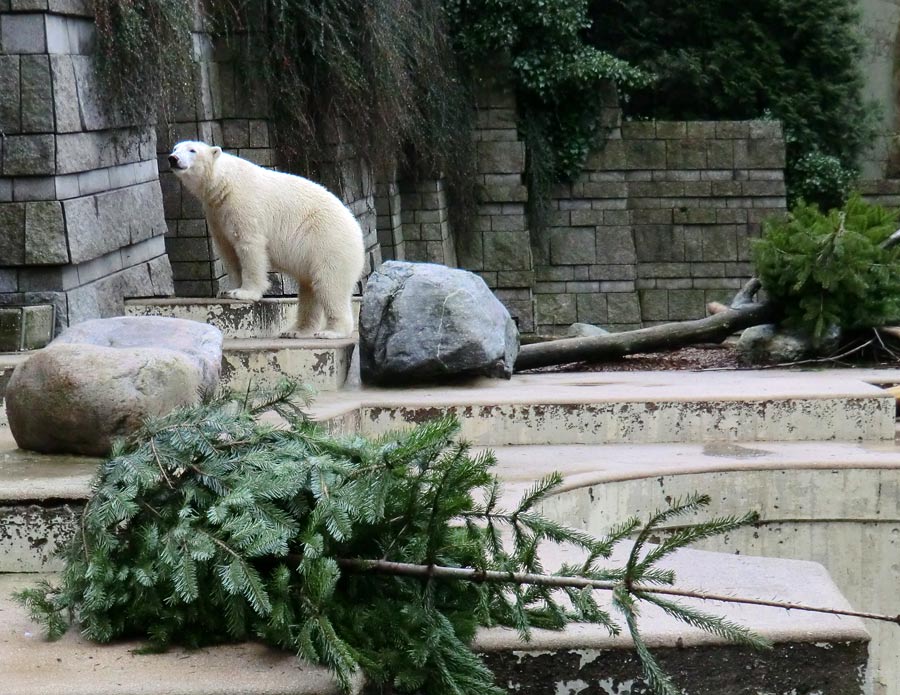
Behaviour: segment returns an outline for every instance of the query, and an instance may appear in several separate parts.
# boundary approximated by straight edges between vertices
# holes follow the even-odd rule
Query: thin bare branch
[[[430,565],[421,565],[380,560],[352,559],[339,559],[338,564],[344,569],[355,572],[370,572],[389,575],[415,577],[429,579],[438,578],[468,581],[479,583],[484,582],[536,585],[560,588],[588,588],[611,591],[621,586],[621,582],[580,577],[570,577],[540,574],[495,571]],[[783,601],[759,599],[673,588],[640,585],[634,584],[629,589],[635,594],[655,594],[722,602],[761,606],[862,618],[892,623],[900,625],[900,615],[893,616],[882,614],[815,606]]]

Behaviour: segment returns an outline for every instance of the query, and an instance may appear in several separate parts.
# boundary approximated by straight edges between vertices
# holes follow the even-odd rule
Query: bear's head
[[[185,183],[192,179],[197,180],[208,179],[215,161],[222,153],[222,149],[217,146],[211,146],[203,142],[191,141],[177,143],[168,157],[171,169],[180,179],[186,179]]]

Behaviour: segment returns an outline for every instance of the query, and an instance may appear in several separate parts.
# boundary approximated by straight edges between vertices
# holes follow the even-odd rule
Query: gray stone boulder
[[[198,322],[162,317],[123,317],[92,320],[76,325],[16,368],[6,389],[6,407],[11,431],[20,448],[47,453],[64,453],[102,456],[108,454],[113,439],[134,432],[148,416],[163,415],[177,407],[197,403],[217,388],[222,355],[222,332],[215,327]]]
[[[509,313],[480,277],[470,272],[434,264],[388,261],[370,276],[363,295],[359,323],[360,372],[363,383],[394,385],[445,380],[449,378],[480,375],[507,378],[511,376],[519,345],[517,328]]]
[[[586,337],[595,337],[609,334],[609,331],[599,326],[586,323],[573,323],[567,330],[563,337],[567,338]]]
[[[778,326],[774,324],[762,324],[745,329],[737,343],[736,348],[741,359],[750,364],[785,364],[832,354],[840,347],[841,330],[835,326],[829,329],[818,342],[813,341],[812,336],[804,331]]]

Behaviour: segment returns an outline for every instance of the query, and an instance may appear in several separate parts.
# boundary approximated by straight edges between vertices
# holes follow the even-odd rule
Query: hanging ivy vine
[[[384,177],[398,164],[403,167],[414,161],[419,171],[444,173],[458,197],[465,197],[474,166],[469,95],[456,66],[457,59],[448,41],[443,10],[438,0],[369,0],[361,3],[356,0],[207,0],[207,8],[214,30],[236,47],[244,79],[262,82],[268,95],[280,153],[292,169],[315,172],[318,164],[333,157],[336,142],[350,145]]]
[[[96,66],[112,122],[130,124],[153,122],[155,118],[172,119],[178,106],[189,99],[193,68],[193,51],[191,30],[194,19],[193,4],[184,0],[93,0],[92,7],[95,20],[97,43]]]
[[[520,132],[527,145],[526,177],[528,186],[531,223],[533,231],[541,228],[553,184],[578,177],[588,153],[600,144],[605,134],[601,117],[604,107],[609,107],[609,84],[614,82],[623,98],[632,90],[651,84],[652,75],[586,43],[584,36],[591,23],[587,16],[589,0],[445,0],[456,47],[469,69],[476,74],[486,63],[496,68],[504,65],[499,56],[508,57],[508,70],[516,90]]]
[[[612,79],[624,92],[648,84],[649,75],[585,43],[587,0],[328,0],[204,0],[200,11],[205,13],[205,29],[229,45],[242,78],[266,94],[283,168],[322,177],[320,164],[334,159],[337,142],[347,146],[371,163],[377,175],[384,178],[398,165],[405,174],[444,174],[451,199],[451,222],[463,233],[474,210],[476,171],[472,130],[471,78],[477,69],[489,65],[509,70],[517,90],[521,129],[529,148],[528,175],[534,200],[547,196],[551,182],[576,176],[586,156],[603,131],[597,115],[603,105],[604,86]],[[191,85],[194,51],[191,32],[196,22],[194,3],[183,0],[94,0],[101,57],[101,77],[118,110],[133,117],[148,118],[164,104],[168,120]],[[493,62],[499,53],[510,57],[506,64]]]

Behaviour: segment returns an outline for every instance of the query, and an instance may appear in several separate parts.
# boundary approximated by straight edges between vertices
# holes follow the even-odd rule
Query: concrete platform
[[[655,480],[672,476],[692,476],[700,485],[697,490],[703,491],[703,482],[715,475],[803,471],[808,477],[825,471],[829,476],[845,476],[852,471],[873,470],[897,475],[900,482],[900,445],[894,442],[793,442],[764,441],[749,443],[713,442],[705,444],[597,445],[539,445],[488,447],[497,457],[496,473],[504,481],[505,499],[511,504],[536,480],[558,470],[565,479],[556,494],[628,481]],[[823,513],[824,509],[815,508],[804,511],[804,517]]]
[[[179,298],[161,298],[131,299],[125,301],[125,313],[130,316],[166,316],[208,323],[221,329],[226,338],[242,339],[259,338],[277,338],[284,330],[289,330],[295,321],[297,300],[293,297],[267,298],[257,302],[248,302],[227,299]],[[353,302],[354,318],[358,317],[361,297],[355,297]]]
[[[58,693],[69,695],[339,695],[341,691],[326,670],[297,660],[294,655],[255,644],[228,645],[192,651],[174,649],[164,654],[134,654],[141,642],[123,642],[110,645],[99,645],[87,642],[72,630],[57,642],[48,642],[42,638],[39,626],[31,622],[23,609],[10,598],[12,591],[34,585],[36,575],[0,575],[0,695],[47,695]]]
[[[406,388],[402,390],[368,388],[324,394],[314,403],[313,416],[337,430],[357,430],[366,434],[382,434],[453,411],[461,419],[464,437],[478,445],[495,446],[522,444],[634,444],[755,441],[891,441],[895,435],[895,399],[879,387],[866,382],[850,370],[802,371],[568,373],[517,375],[508,381],[482,379],[451,386]],[[900,381],[900,370],[889,370],[892,377]]]

